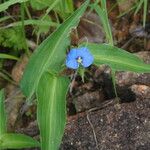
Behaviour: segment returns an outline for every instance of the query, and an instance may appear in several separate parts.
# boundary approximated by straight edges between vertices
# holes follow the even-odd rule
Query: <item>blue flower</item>
[[[66,65],[67,67],[72,69],[76,69],[78,68],[80,64],[84,67],[85,67],[85,68],[90,66],[93,62],[94,61],[94,57],[92,55],[89,51],[88,48],[84,47],[80,47],[82,48],[75,48],[71,49],[67,56],[66,61]]]

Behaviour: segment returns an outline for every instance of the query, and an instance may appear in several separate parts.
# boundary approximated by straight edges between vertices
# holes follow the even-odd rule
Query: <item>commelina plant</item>
[[[7,148],[14,149],[30,147],[39,147],[43,150],[58,150],[62,139],[65,127],[66,121],[66,97],[68,90],[70,82],[69,78],[65,76],[61,76],[60,73],[65,62],[67,67],[73,69],[77,69],[81,66],[86,68],[92,64],[99,66],[103,64],[110,66],[114,73],[117,71],[131,71],[135,72],[142,73],[150,72],[150,65],[145,63],[136,56],[113,45],[112,36],[108,20],[107,13],[106,4],[106,0],[101,0],[101,7],[95,3],[90,5],[89,6],[90,0],[86,0],[82,6],[78,9],[65,21],[49,36],[42,42],[31,56],[29,61],[24,72],[20,85],[22,91],[27,98],[27,103],[31,103],[32,97],[34,95],[36,95],[37,101],[37,118],[38,124],[40,131],[40,143],[31,138],[24,135],[8,134],[5,128],[0,133],[0,148],[5,149]],[[103,44],[89,43],[79,45],[79,48],[72,48],[66,57],[66,51],[70,43],[70,33],[72,29],[76,28],[80,20],[80,18],[84,13],[88,6],[96,10],[102,21],[102,22],[108,43]],[[3,127],[2,124],[6,123],[4,115],[1,115],[0,118],[4,118],[2,122],[0,122],[1,127]],[[4,109],[0,109],[2,112],[0,114],[4,114]],[[0,98],[3,99],[2,93]]]

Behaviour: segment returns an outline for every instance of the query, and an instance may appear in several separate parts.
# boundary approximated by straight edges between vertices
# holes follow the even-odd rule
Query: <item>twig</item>
[[[96,146],[97,149],[100,150],[99,147],[99,146],[96,134],[94,127],[91,121],[90,122],[89,113],[91,112],[99,110],[104,108],[112,104],[115,104],[117,102],[114,100],[110,100],[112,101],[107,101],[103,103],[100,107],[96,107],[91,109],[87,111],[87,119],[92,129],[95,142]]]
[[[69,92],[72,93],[73,86],[77,75],[77,70],[71,77],[71,81],[69,87]]]
[[[95,142],[97,150],[98,149],[99,150],[99,147],[97,138],[94,127],[91,121],[90,120],[89,116],[89,112],[87,112],[87,119],[92,129]]]
[[[134,36],[128,40],[123,46],[120,47],[123,49],[124,49],[129,46],[129,44],[137,37]]]

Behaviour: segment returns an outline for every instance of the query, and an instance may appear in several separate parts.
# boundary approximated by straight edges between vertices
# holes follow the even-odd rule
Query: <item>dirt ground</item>
[[[149,99],[142,99],[141,97],[137,97],[135,101],[131,103],[127,103],[119,105],[116,105],[113,103],[114,99],[110,100],[111,104],[101,109],[99,108],[95,111],[90,110],[72,117],[70,117],[67,125],[65,134],[61,148],[61,150],[148,150],[150,147],[150,126],[149,117],[150,115],[149,110],[150,106]]]

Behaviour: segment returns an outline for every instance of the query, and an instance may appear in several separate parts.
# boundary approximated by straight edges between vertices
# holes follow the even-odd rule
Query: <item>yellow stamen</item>
[[[78,57],[77,60],[78,63],[82,63],[82,58],[80,57]]]

